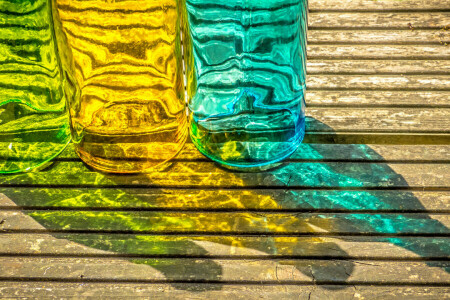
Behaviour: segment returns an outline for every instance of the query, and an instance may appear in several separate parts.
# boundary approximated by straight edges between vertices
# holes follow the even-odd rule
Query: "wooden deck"
[[[283,167],[264,173],[234,173],[223,169],[199,155],[191,144],[164,172],[130,176],[107,175],[90,170],[76,157],[71,146],[51,167],[40,172],[0,177],[0,297],[135,297],[191,299],[196,298],[289,299],[360,298],[369,299],[398,297],[442,299],[450,297],[450,45],[450,0],[310,0],[308,120],[308,134],[305,143]]]

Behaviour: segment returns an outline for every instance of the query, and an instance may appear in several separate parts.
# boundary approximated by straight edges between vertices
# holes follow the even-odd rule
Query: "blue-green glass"
[[[186,0],[186,14],[187,28],[185,42],[187,65],[188,91],[191,97],[189,105],[191,116],[190,121],[192,141],[203,154],[222,164],[235,167],[258,167],[280,161],[294,152],[303,139],[305,131],[305,103],[307,0],[231,0],[220,2],[213,0]]]

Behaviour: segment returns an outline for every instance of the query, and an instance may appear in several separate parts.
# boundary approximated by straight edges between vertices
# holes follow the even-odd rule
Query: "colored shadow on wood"
[[[261,257],[268,256],[280,265],[287,265],[318,282],[346,281],[351,275],[354,265],[351,255],[337,241],[353,236],[361,244],[376,240],[377,244],[388,243],[407,250],[417,257],[449,257],[450,248],[446,239],[450,232],[445,218],[439,219],[439,214],[429,213],[414,193],[407,190],[408,182],[387,163],[323,163],[330,155],[324,145],[305,144],[302,148],[307,156],[318,161],[309,163],[289,162],[274,170],[261,173],[235,173],[219,169],[210,163],[192,162],[178,162],[161,173],[153,173],[136,176],[123,176],[92,173],[84,166],[65,172],[57,166],[42,173],[15,175],[0,178],[4,187],[10,184],[63,184],[71,188],[57,189],[47,187],[40,190],[22,189],[3,189],[2,193],[17,205],[26,208],[25,212],[57,236],[65,233],[64,238],[94,248],[121,254],[139,256],[128,259],[136,263],[148,265],[158,270],[170,281],[184,280],[221,282],[224,267],[214,259],[204,259],[212,255],[229,256],[236,252]],[[348,145],[351,157],[379,161],[384,159],[368,146]],[[187,189],[149,188],[155,181],[176,187],[180,182],[170,182],[174,178],[185,178]],[[325,260],[289,260],[289,257],[325,257]],[[192,256],[203,259],[186,260],[184,266],[175,258]],[[430,267],[439,266],[449,273],[448,265],[430,262]],[[392,186],[403,187],[401,191],[388,189]],[[220,283],[208,287],[216,289],[221,287]],[[181,289],[187,285],[173,285]],[[106,186],[94,188],[97,183]],[[366,189],[378,186],[377,190]],[[97,238],[88,238],[95,233]],[[423,236],[438,237],[424,239]],[[210,187],[204,190],[203,185]]]

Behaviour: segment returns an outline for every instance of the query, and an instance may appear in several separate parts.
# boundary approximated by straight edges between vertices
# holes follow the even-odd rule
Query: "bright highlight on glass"
[[[222,2],[210,0],[186,0],[186,18],[188,30],[185,31],[185,36],[188,83],[191,135],[192,141],[203,154],[222,164],[235,167],[256,167],[270,164],[282,160],[294,152],[303,139],[305,132],[305,93],[307,6],[307,0],[233,0]]]
[[[72,133],[77,153],[88,164],[103,171],[125,173],[142,172],[159,165],[174,157],[181,149],[187,137],[187,124],[185,108],[179,17],[179,8],[177,0],[140,0],[120,1],[90,0],[86,1],[56,0],[57,18],[67,39],[73,57],[76,79],[81,89],[80,99],[70,104]]]
[[[60,56],[60,46],[55,39],[58,33],[52,21],[52,6],[50,0],[23,1],[8,1],[0,0],[0,173],[13,173],[31,170],[44,165],[60,153],[70,141],[69,122],[65,102],[75,95],[76,91],[75,87],[71,86],[64,57]]]

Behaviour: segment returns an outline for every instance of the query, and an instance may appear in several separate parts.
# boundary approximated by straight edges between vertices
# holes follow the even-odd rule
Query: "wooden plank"
[[[20,212],[16,216],[20,216],[20,223],[16,223],[17,227],[34,229],[34,233],[27,234],[21,233],[3,233],[0,237],[0,253],[10,256],[26,255],[56,257],[66,257],[66,256],[91,258],[95,257],[108,258],[161,258],[165,257],[218,258],[252,258],[269,259],[274,258],[333,259],[398,260],[412,260],[417,261],[448,258],[450,250],[448,243],[449,237],[416,237],[386,236],[381,237],[371,236],[322,236],[290,236],[284,235],[272,236],[267,233],[261,235],[249,236],[226,235],[223,231],[207,235],[203,234],[187,235],[180,234],[174,235],[161,235],[137,233],[133,234],[100,234],[93,232],[83,234],[59,233],[45,233],[45,227],[38,223],[37,219]],[[444,227],[435,222],[436,232]],[[132,224],[135,220],[128,218],[128,225]],[[310,225],[317,230],[322,230],[318,226]],[[224,226],[220,222],[212,226]]]
[[[408,60],[417,59],[425,60],[440,59],[450,59],[450,48],[443,45],[363,45],[308,45],[308,59],[318,59],[322,60],[326,59],[345,60],[343,59],[352,60],[377,59],[381,60],[404,59]]]
[[[408,260],[448,259],[450,238],[426,237],[398,237],[392,238],[374,237],[293,237],[241,236],[164,236],[105,234],[20,234],[14,233],[0,235],[0,255],[24,256],[79,257],[121,257],[146,258],[167,257],[171,256],[205,258],[209,257],[234,258],[259,258],[263,259],[276,258],[329,258],[340,259],[351,258],[355,259]]]
[[[446,162],[450,160],[450,145],[377,145],[355,144],[314,144],[302,143],[297,150],[287,161],[309,162],[307,161],[328,162],[334,161],[347,162],[423,162]],[[193,144],[189,142],[185,146],[182,152],[175,159],[175,161],[210,161],[199,153]],[[57,161],[64,161],[68,160],[75,161],[80,161],[75,152],[74,145],[70,144],[62,154],[55,159]]]
[[[448,262],[432,261],[426,263],[422,262],[382,261],[312,260],[294,260],[290,259],[280,260],[273,259],[269,260],[197,259],[174,258],[170,259],[133,259],[129,262],[121,259],[108,258],[104,259],[94,258],[69,258],[0,257],[0,267],[1,279],[18,278],[48,279],[55,280],[77,280],[81,279],[92,281],[153,282],[175,281],[206,282],[216,283],[222,281],[229,283],[249,282],[256,283],[294,283],[307,284],[318,283],[325,284],[329,283],[348,284],[363,282],[381,284],[404,283],[413,284],[446,284],[450,279],[450,274],[442,270],[449,267]]]
[[[330,161],[334,160],[345,161],[357,161],[378,162],[383,161],[387,162],[392,161],[408,161],[425,162],[450,161],[450,145],[378,145],[356,144],[307,144],[305,143],[300,145],[297,151],[290,157],[290,161],[297,160]],[[190,141],[184,147],[183,151],[178,155],[176,159],[181,160],[198,160],[205,159]],[[77,159],[78,157],[75,152],[74,145],[70,144],[62,154],[56,159]]]
[[[450,134],[444,133],[416,133],[412,132],[408,133],[382,132],[352,132],[349,131],[345,132],[336,132],[332,133],[328,132],[307,132],[305,136],[304,142],[309,143],[330,143],[353,144],[363,144],[361,143],[374,144],[401,145],[411,145],[422,144],[426,145],[431,144],[436,144],[447,145],[450,138]]]
[[[450,75],[410,75],[400,76],[392,74],[392,75],[318,75],[311,75],[307,77],[307,82],[309,90],[325,89],[341,89],[374,90],[418,90],[422,91],[427,90],[441,90],[450,91]]]
[[[0,214],[0,218],[3,222],[0,226],[1,230],[6,232],[27,231],[45,232],[46,230],[61,231],[105,232],[167,234],[213,234],[221,233],[231,235],[238,234],[293,235],[309,235],[318,233],[322,235],[444,235],[450,234],[450,216],[446,214],[416,214],[350,213],[309,213],[225,212],[169,212],[135,211],[28,211],[26,215],[19,211],[12,211],[2,210]],[[35,222],[29,216],[38,221],[46,229],[36,229]]]
[[[19,174],[0,177],[2,187],[30,185],[41,186],[86,186],[99,187],[103,186],[114,187],[120,186],[133,187],[200,187],[204,188],[213,187],[250,187],[254,188],[261,187],[267,188],[272,187],[344,189],[354,188],[361,189],[368,188],[389,189],[402,188],[418,188],[423,189],[449,187],[450,183],[450,165],[440,164],[412,164],[400,163],[396,164],[376,163],[290,163],[269,172],[259,173],[234,173],[224,170],[211,162],[182,163],[174,162],[168,169],[157,172],[124,176],[100,173],[87,168],[84,164],[77,162],[58,162],[50,169],[44,172]]]
[[[360,191],[330,190],[275,190],[271,189],[255,190],[155,189],[113,188],[109,189],[91,188],[69,188],[61,189],[33,187],[29,188],[0,188],[0,208],[9,210],[34,209],[63,209],[128,210],[136,209],[155,210],[181,210],[240,211],[289,211],[306,212],[310,211],[335,212],[427,212],[444,213],[450,211],[450,192],[400,191],[382,190]]]
[[[445,91],[378,91],[374,92],[360,91],[329,91],[309,90],[306,95],[307,111],[311,107],[336,106],[343,107],[364,107],[368,108],[373,107],[427,107],[431,108],[444,107],[450,107],[449,93]]]
[[[83,298],[87,297],[114,298],[131,298],[142,297],[154,299],[194,299],[198,298],[209,299],[274,299],[278,298],[285,299],[306,299],[310,300],[321,299],[341,299],[345,300],[357,298],[366,299],[388,299],[397,298],[420,299],[445,299],[449,297],[450,289],[446,287],[383,286],[339,285],[328,286],[324,285],[270,285],[248,284],[243,285],[223,284],[193,284],[186,283],[173,285],[160,283],[156,284],[103,283],[77,282],[79,283],[33,282],[14,281],[12,282],[0,282],[0,293],[6,297],[25,297],[31,295],[38,298],[48,297],[50,293],[54,298],[64,298],[68,297]]]
[[[309,3],[309,7],[311,11],[323,10],[328,11],[332,10],[335,11],[384,11],[388,10],[397,11],[418,11],[441,10],[448,11],[450,4],[450,0],[404,0],[400,1],[396,0],[379,0],[375,1],[371,0],[342,0],[338,1],[322,0],[311,0]]]
[[[385,45],[390,44],[400,45],[405,44],[412,44],[416,45],[425,44],[430,44],[441,45],[450,42],[450,30],[412,30],[408,29],[404,30],[331,30],[322,29],[318,30],[308,30],[308,44],[312,45],[315,44],[381,44]]]
[[[363,28],[410,29],[409,22],[414,29],[424,29],[426,28],[441,29],[450,24],[450,12],[405,13],[397,12],[391,12],[385,13],[381,11],[374,13],[357,13],[335,12],[311,12],[308,17],[309,29],[328,28],[332,29]]]
[[[450,61],[446,60],[380,60],[382,61],[372,60],[310,60],[307,65],[308,73],[310,75],[374,75],[378,74],[387,75],[407,75],[411,74],[418,75],[418,74],[427,75],[433,74],[438,75],[444,75],[450,73]],[[447,96],[446,101],[448,104],[448,93],[446,93]]]
[[[308,125],[309,132],[338,132],[342,131],[349,132],[364,132],[373,133],[380,132],[411,133],[415,132],[430,133],[434,132],[439,133],[446,133],[450,132],[450,110],[437,108],[425,108],[421,109],[407,108],[378,108],[374,109],[360,108],[329,108],[315,107],[307,109],[307,114],[310,118]]]

